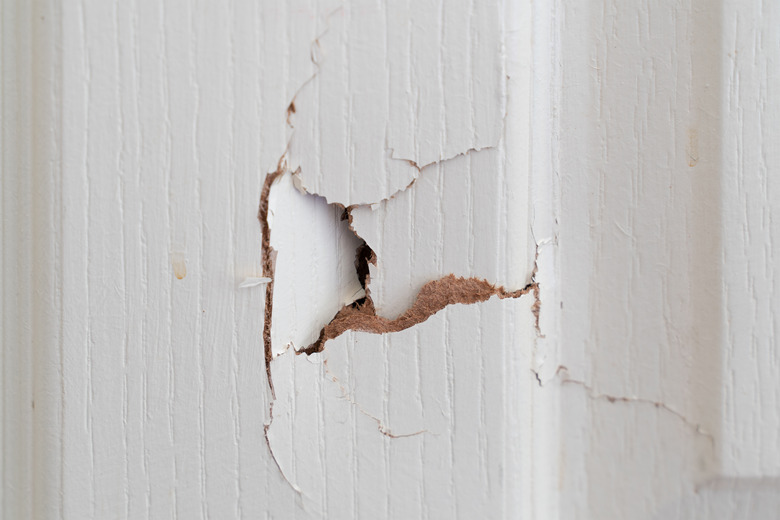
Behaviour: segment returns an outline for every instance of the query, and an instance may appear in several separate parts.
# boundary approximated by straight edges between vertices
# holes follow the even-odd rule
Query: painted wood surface
[[[774,2],[692,2],[560,2],[555,9],[557,62],[553,72],[553,106],[558,116],[554,140],[556,177],[559,329],[557,360],[546,366],[546,378],[559,381],[561,455],[557,502],[563,518],[773,518],[778,510],[777,411],[777,352],[773,253],[777,236],[772,223],[780,204],[780,194],[771,179],[778,166],[778,107],[777,91],[780,53],[779,12]]]
[[[779,164],[780,11],[772,2],[751,1],[335,1],[8,1],[0,4],[2,24],[2,392],[2,518],[772,518],[780,508],[774,255],[779,192],[771,176]],[[450,274],[503,286],[478,302],[470,291],[447,292],[451,305],[402,330],[383,334],[352,329],[311,349],[339,309],[359,309],[366,323],[399,323],[420,291]],[[257,219],[266,184],[268,218]]]
[[[535,336],[534,294],[448,306],[417,326],[395,333],[348,332],[326,343],[322,353],[301,354],[342,306],[367,297],[355,268],[356,249],[366,240],[376,256],[368,284],[378,315],[392,320],[409,306],[424,284],[450,274],[487,280],[511,292],[530,285],[534,250],[528,227],[528,122],[530,69],[518,66],[530,49],[530,6],[509,2],[301,2],[45,2],[4,2],[3,240],[32,247],[4,253],[4,357],[4,512],[10,518],[459,518],[517,516],[530,503],[517,493],[530,474],[520,455],[527,428],[520,428],[531,389],[530,359]],[[262,230],[257,213],[267,173],[284,171],[270,187],[267,223],[275,259],[269,383],[263,341],[265,299]]]

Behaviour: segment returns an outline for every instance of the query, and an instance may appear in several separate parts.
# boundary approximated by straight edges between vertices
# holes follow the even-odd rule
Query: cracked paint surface
[[[342,218],[343,211],[333,205],[328,205],[323,198],[302,193],[294,186],[292,174],[284,172],[271,185],[268,203],[268,227],[270,231],[270,246],[276,253],[273,281],[281,283],[273,296],[273,315],[271,319],[271,341],[274,346],[273,355],[289,345],[297,351],[315,342],[318,330],[326,325],[339,309],[365,296],[365,291],[361,285],[354,264],[354,254],[362,242],[349,228],[348,222]]]
[[[510,169],[506,164],[504,142],[497,147],[456,157],[425,169],[413,185],[391,199],[374,204],[351,208],[352,228],[377,254],[377,262],[369,266],[371,277],[371,295],[378,314],[389,319],[397,318],[410,307],[423,285],[447,273],[460,277],[473,277],[485,279],[510,291],[520,290],[531,282],[534,244],[511,219],[510,206],[523,204],[527,188],[524,176]],[[406,249],[409,262],[397,262],[395,253],[402,247]],[[517,244],[515,248],[496,246],[504,241]]]
[[[414,497],[423,483],[431,496],[449,497],[440,505],[440,515],[448,517],[501,511],[501,495],[512,485],[501,472],[507,460],[503,440],[509,433],[503,408],[493,405],[506,402],[505,387],[509,375],[503,368],[508,357],[528,358],[518,344],[502,341],[503,334],[512,330],[520,342],[526,330],[533,330],[533,295],[527,294],[519,298],[502,300],[496,296],[480,303],[451,305],[413,328],[382,335],[350,331],[328,342],[323,352],[295,356],[291,351],[275,359],[271,366],[277,392],[273,425],[267,434],[274,453],[290,484],[301,492],[301,501],[314,507],[333,492],[348,503],[333,504],[334,511],[347,511],[353,499],[363,514],[378,513],[388,493]],[[414,515],[420,504],[413,500],[395,505],[394,516]],[[325,473],[331,479],[344,479],[351,484],[349,489],[337,489],[323,484]],[[455,500],[452,493],[466,493],[471,486],[470,500]],[[387,475],[380,469],[386,464],[400,472]],[[481,487],[483,479],[492,483],[490,487]],[[420,464],[421,459],[431,461],[430,466]],[[320,451],[323,438],[328,450]],[[482,328],[470,327],[476,320]]]
[[[495,146],[500,138],[505,107],[505,73],[502,40],[500,2],[490,1],[473,3],[470,9],[455,8],[447,3],[427,1],[403,3],[347,2],[329,16],[327,29],[319,40],[313,57],[318,71],[295,97],[295,112],[289,115],[295,131],[290,143],[290,165],[293,170],[300,168],[300,176],[307,191],[325,196],[328,201],[346,206],[376,202],[386,199],[409,184],[425,166],[474,150]]]
[[[373,424],[373,442],[407,443],[416,452],[445,434],[449,439],[450,483],[427,484],[446,493],[460,479],[487,479],[500,463],[499,450],[487,456],[488,444],[502,446],[502,412],[493,417],[488,435],[485,366],[499,391],[503,383],[501,357],[507,355],[507,339],[480,330],[492,320],[501,334],[517,328],[517,349],[531,349],[539,291],[532,279],[526,220],[511,221],[509,208],[527,197],[526,171],[511,168],[505,149],[506,80],[497,2],[480,3],[471,13],[423,3],[415,7],[391,7],[385,12],[355,1],[326,15],[326,28],[312,45],[313,76],[303,84],[287,107],[286,120],[292,131],[287,150],[266,180],[259,215],[263,229],[264,275],[274,279],[266,288],[265,358],[272,400],[264,433],[273,459],[289,486],[307,502],[326,492],[314,468],[318,434],[328,446],[333,435],[342,442],[365,444],[362,424]],[[388,52],[399,38],[412,45],[410,63],[394,63],[381,74],[371,72],[379,63],[375,52]],[[495,359],[481,361],[470,391],[465,374],[455,383],[454,371],[465,369],[454,360],[486,355],[489,348],[497,349]],[[408,15],[413,9],[416,23],[381,43],[375,24]],[[403,411],[426,405],[423,400],[450,407],[448,423],[410,415]],[[453,459],[469,430],[479,442],[467,450],[483,454],[470,462],[484,467],[475,472]],[[313,424],[330,405],[349,417],[326,433]],[[471,332],[449,336],[449,315],[459,316],[467,303]],[[432,376],[428,372],[449,374],[446,384],[412,398]],[[454,435],[456,415],[480,414],[484,418]],[[416,364],[417,382],[396,380],[395,373],[410,361]],[[404,466],[412,461],[389,453],[398,449],[383,445],[387,464]],[[375,124],[380,110],[409,116],[388,118],[385,130]],[[435,349],[437,364],[420,366],[424,349]],[[369,453],[353,453],[351,471],[359,471]],[[349,460],[328,463],[327,472],[347,471]],[[488,489],[472,506],[488,507]],[[366,377],[373,383],[356,391],[354,382]],[[398,408],[397,394],[416,401]],[[434,46],[424,39],[456,38]],[[474,40],[464,39],[462,30],[477,31]],[[472,391],[472,398],[455,398]]]
[[[275,387],[273,362],[287,351],[312,355],[322,352],[327,341],[336,339],[350,330],[380,334],[403,331],[426,321],[447,307],[456,304],[475,304],[495,297],[499,300],[520,298],[525,295],[533,299],[529,309],[532,319],[536,321],[539,302],[537,285],[531,282],[519,290],[511,291],[479,278],[459,278],[451,274],[423,285],[414,302],[402,315],[392,320],[377,315],[371,296],[369,266],[377,263],[378,259],[372,250],[354,234],[352,212],[355,208],[340,210],[336,205],[328,205],[314,197],[301,192],[294,186],[292,175],[281,166],[286,162],[281,158],[279,170],[267,176],[261,200],[259,217],[267,234],[263,241],[264,275],[275,279],[267,285],[265,347],[266,367],[272,398],[265,435],[272,458],[282,474],[296,492],[302,493],[295,477],[276,447],[286,442],[278,440],[279,416],[290,416],[281,405]],[[319,218],[324,229],[306,228],[314,231],[302,239],[305,254],[317,250],[316,244],[330,239],[329,253],[334,255],[333,261],[325,258],[323,262],[315,255],[305,257],[309,264],[303,268],[308,272],[330,266],[345,269],[337,278],[332,303],[341,302],[342,308],[322,329],[318,338],[305,348],[297,348],[294,341],[286,341],[280,348],[275,330],[280,330],[289,337],[300,327],[297,320],[283,321],[291,315],[297,317],[294,309],[283,308],[282,326],[274,318],[274,312],[280,312],[277,303],[300,295],[299,291],[286,291],[282,297],[273,295],[277,280],[284,280],[287,272],[280,270],[279,256],[274,238],[275,222],[286,222],[283,211],[309,222]],[[324,377],[336,383],[343,399],[347,399],[361,414],[374,420],[379,433],[391,439],[407,438],[429,431],[424,429],[406,433],[396,433],[378,416],[368,412],[361,404],[349,398],[343,384],[326,367]],[[282,229],[281,250],[295,244],[287,235],[301,232],[294,226]],[[354,251],[354,262],[343,261],[342,257]],[[304,326],[314,327],[317,320],[302,320]],[[289,254],[287,258],[293,262],[297,255]],[[289,379],[285,379],[285,388],[289,388]],[[281,195],[274,197],[275,190],[281,191]],[[323,366],[327,367],[327,358],[323,358]],[[307,284],[295,284],[299,289]]]
[[[581,518],[773,518],[778,508],[780,405],[777,346],[777,183],[780,106],[776,90],[778,3],[746,0],[500,2],[279,0],[204,2],[81,1],[71,10],[46,0],[2,3],[3,102],[3,263],[4,405],[2,517],[14,518]],[[514,292],[536,282],[539,294],[447,306],[406,330],[381,334],[348,330],[311,355],[294,355],[352,299],[364,305],[367,287],[377,318],[393,321],[410,308],[423,286],[451,275]],[[262,222],[283,231],[257,233],[257,199],[271,170],[280,174],[277,193],[267,184]],[[322,267],[309,252],[327,250]]]

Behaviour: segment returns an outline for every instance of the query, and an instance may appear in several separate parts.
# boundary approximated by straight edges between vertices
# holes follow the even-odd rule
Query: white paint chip
[[[349,228],[340,208],[328,204],[322,197],[303,193],[296,188],[291,173],[285,172],[272,185],[269,198],[269,224],[271,228],[271,246],[277,253],[274,275],[273,314],[271,336],[275,355],[283,346],[291,343],[297,349],[308,347],[317,339],[320,331],[344,305],[351,303],[364,295],[354,267],[356,250],[362,243]]]
[[[239,289],[250,288],[255,287],[260,285],[264,285],[272,281],[271,278],[265,277],[248,277],[241,282],[238,287]]]

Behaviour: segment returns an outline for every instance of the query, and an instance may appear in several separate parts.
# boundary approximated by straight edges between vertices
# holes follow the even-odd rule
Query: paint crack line
[[[632,397],[620,396],[598,393],[584,381],[568,378],[568,368],[562,365],[556,370],[556,376],[563,374],[560,380],[561,384],[570,384],[579,386],[585,389],[589,398],[593,400],[605,400],[611,403],[635,403],[649,405],[667,412],[678,418],[698,435],[708,438],[714,450],[716,442],[713,434],[703,429],[701,424],[694,422],[681,413],[663,402],[648,399]]]
[[[455,304],[471,304],[485,301],[494,296],[501,299],[516,298],[532,293],[535,299],[532,309],[535,319],[537,335],[541,336],[539,329],[540,291],[536,279],[537,266],[535,261],[530,283],[518,290],[511,291],[476,277],[456,277],[453,273],[426,283],[421,289],[412,305],[398,318],[391,320],[378,315],[370,293],[369,285],[370,279],[368,264],[376,265],[377,256],[363,239],[355,254],[355,268],[359,281],[365,292],[365,296],[345,306],[321,329],[319,337],[313,344],[299,350],[292,349],[297,353],[309,355],[323,351],[327,341],[333,339],[350,330],[379,334],[402,331],[423,322],[446,307]],[[275,266],[277,254],[271,245],[271,232],[269,220],[269,198],[273,184],[281,175],[289,173],[300,182],[300,169],[292,172],[286,161],[293,137],[292,133],[274,171],[267,174],[262,188],[258,213],[262,234],[262,275],[267,279],[264,310],[263,344],[265,367],[270,394],[269,417],[264,427],[264,435],[272,458],[283,477],[297,493],[301,493],[300,489],[286,477],[273,451],[269,435],[269,431],[274,419],[274,407],[277,397],[273,381],[271,365],[274,358],[272,340],[273,300]],[[286,124],[294,129],[291,119],[296,112],[296,99],[302,89],[316,77],[320,69],[319,49],[320,39],[329,31],[330,17],[341,9],[341,7],[326,15],[326,29],[313,41],[311,49],[311,60],[317,69],[296,91],[286,109]],[[344,387],[326,368],[326,372],[339,385],[343,397],[365,415],[376,421],[381,434],[394,439],[429,433],[425,430],[406,434],[395,434],[378,418],[368,413],[350,398]],[[344,210],[344,218],[350,221],[349,229],[359,237],[352,226],[351,210],[355,207],[376,204],[369,203],[345,207],[335,203]],[[446,158],[427,165],[420,166],[407,159],[393,157],[394,160],[407,161],[421,173],[428,166],[450,159]],[[389,200],[399,193],[412,187],[416,180],[416,176],[407,186],[383,200]],[[458,155],[466,155],[479,149],[470,149]],[[305,189],[298,186],[305,194]]]

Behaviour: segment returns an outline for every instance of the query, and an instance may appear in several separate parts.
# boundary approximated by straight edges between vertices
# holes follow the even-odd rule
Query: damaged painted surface
[[[289,490],[305,508],[337,516],[418,517],[442,499],[436,509],[466,518],[488,510],[500,517],[520,507],[509,495],[521,470],[507,443],[504,408],[518,399],[507,390],[517,383],[505,370],[516,355],[527,365],[536,331],[537,287],[532,280],[527,218],[510,221],[508,207],[527,196],[527,171],[512,164],[506,152],[507,135],[503,119],[507,103],[500,26],[472,40],[462,40],[448,51],[415,48],[410,58],[452,70],[467,68],[472,59],[491,70],[481,80],[459,73],[449,89],[411,65],[413,100],[398,95],[398,66],[381,74],[371,73],[379,57],[359,53],[378,50],[376,24],[401,15],[355,3],[325,15],[327,27],[312,45],[316,73],[297,91],[285,118],[292,131],[289,146],[265,181],[259,216],[264,233],[264,275],[274,278],[266,290],[265,356],[272,398],[264,430],[270,454]],[[431,35],[443,24],[496,22],[497,4],[484,4],[471,13],[432,10],[414,20]],[[372,124],[380,116],[364,111],[371,104],[374,111],[391,105],[411,119],[384,116],[390,127]],[[417,136],[408,161],[393,155],[394,150],[404,153],[409,132]],[[357,91],[344,81],[343,71],[362,82]],[[480,490],[461,500],[451,499],[466,489]],[[444,108],[461,94],[465,95],[452,110]],[[528,390],[531,372],[520,369]],[[359,60],[339,59],[338,50]],[[475,423],[467,418],[475,413],[484,417]],[[520,238],[520,248],[506,245]],[[468,365],[479,372],[467,377]],[[439,467],[431,477],[427,465]]]
[[[305,190],[323,196],[330,202],[345,205],[366,204],[386,199],[410,184],[425,166],[475,150],[496,146],[502,133],[506,98],[502,12],[501,3],[494,0],[473,3],[467,8],[443,2],[426,0],[417,2],[346,2],[327,17],[327,27],[312,48],[312,60],[316,66],[316,74],[296,95],[290,121],[295,130],[290,143],[289,154],[291,169],[298,170]]]
[[[516,399],[506,391],[513,383],[504,363],[515,357],[528,358],[509,338],[520,343],[533,328],[533,295],[503,301],[495,297],[479,304],[450,306],[419,325],[400,332],[383,335],[350,331],[331,341],[321,353],[295,356],[290,352],[275,359],[272,366],[277,396],[269,442],[284,474],[299,492],[304,511],[327,511],[331,517],[386,517],[395,518],[504,516],[507,512],[505,501],[519,482],[507,466],[514,436],[504,412]],[[532,383],[526,375],[526,392]]]
[[[271,339],[274,346],[273,354],[277,355],[288,347],[299,350],[315,342],[319,332],[341,308],[365,296],[354,266],[354,256],[361,242],[349,228],[348,220],[342,218],[343,210],[327,204],[323,198],[302,193],[294,186],[292,174],[286,172],[276,178],[270,188],[267,215],[271,248],[275,253],[273,277],[275,289],[273,293],[273,314],[271,318]]]
[[[525,429],[516,427],[534,380],[528,366],[535,333],[527,197],[528,67],[519,67],[530,47],[530,9],[518,3],[479,2],[464,9],[444,1],[383,5],[366,2],[229,2],[221,4],[167,0],[151,6],[143,2],[81,2],[66,10],[53,1],[3,3],[3,67],[14,62],[13,85],[3,84],[3,150],[27,150],[8,159],[14,170],[34,172],[19,186],[20,201],[30,200],[34,218],[4,194],[3,219],[23,215],[37,246],[20,257],[2,256],[15,269],[34,269],[18,280],[36,280],[36,293],[57,296],[4,305],[3,323],[33,324],[14,328],[14,356],[28,371],[11,372],[14,391],[36,406],[4,410],[4,420],[21,426],[19,436],[3,436],[4,459],[21,471],[13,486],[24,491],[3,504],[5,516],[16,518],[303,518],[453,514],[472,517],[476,508],[509,517],[531,504],[513,489],[531,473],[518,454],[531,445]],[[456,290],[392,334],[348,331],[328,341],[321,353],[294,354],[310,346],[344,306],[366,298],[364,286],[376,283],[382,318],[393,319],[384,292],[397,283],[396,306],[408,306],[427,282],[448,281],[454,272]],[[389,239],[375,241],[376,270],[354,265],[363,241],[349,225],[375,226],[354,203],[382,203]],[[459,190],[463,203],[440,199],[422,178]],[[431,198],[407,216],[408,195]],[[26,49],[29,55],[13,58],[11,49]],[[8,320],[9,308],[18,309],[19,319]],[[280,174],[266,185],[268,171]]]
[[[351,210],[352,228],[376,252],[377,262],[369,266],[371,277],[371,294],[379,315],[395,319],[413,304],[415,296],[424,284],[448,272],[458,276],[486,279],[511,291],[518,290],[530,283],[533,264],[532,246],[496,250],[493,245],[511,240],[528,241],[527,231],[511,220],[510,206],[519,204],[527,193],[527,174],[514,170],[505,162],[505,148],[502,140],[499,147],[456,157],[425,169],[414,184],[390,199],[376,204],[356,207]],[[405,255],[396,254],[403,247]]]
[[[778,6],[757,0],[486,2],[243,1],[75,2],[9,0],[0,4],[2,31],[2,342],[2,516],[10,518],[690,518],[771,518],[778,506],[778,394],[776,244],[778,147],[777,46]]]

